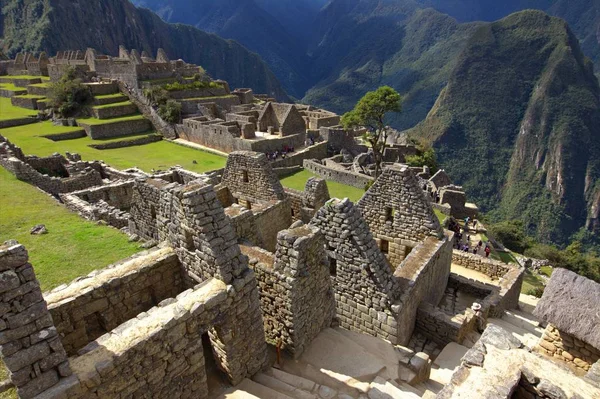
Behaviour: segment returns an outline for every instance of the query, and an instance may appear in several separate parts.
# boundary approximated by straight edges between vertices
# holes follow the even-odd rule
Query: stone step
[[[28,94],[35,95],[43,96],[44,97],[48,95],[49,89],[49,88],[45,86],[41,86],[38,84],[32,84],[34,85],[29,85],[26,87]]]
[[[377,377],[370,385],[367,395],[369,399],[420,399],[421,396],[409,390],[403,390],[391,383],[387,381],[380,377]]]
[[[91,83],[82,83],[89,88],[93,96],[100,95],[114,94],[119,92],[118,84],[111,82],[95,82]]]
[[[293,374],[288,373],[282,370],[276,368],[272,368],[266,372],[273,377],[285,383],[307,392],[313,392],[317,384],[313,381]]]
[[[127,136],[135,134],[148,132],[152,129],[152,125],[150,121],[141,116],[134,118],[116,118],[103,120],[104,123],[98,123],[98,118],[90,122],[86,120],[77,120],[79,126],[80,126],[85,130],[87,135],[93,139],[98,139],[120,137]]]
[[[313,381],[316,385],[313,391],[323,390],[327,388],[337,391],[342,395],[344,394],[354,398],[364,395],[368,390],[369,384],[367,383],[355,381],[352,385],[338,377],[337,378],[325,372],[310,364],[297,360],[295,361],[288,361],[284,363],[284,369],[287,374],[295,375],[309,381]]]
[[[396,383],[398,382],[393,381],[389,381],[389,384],[390,383],[400,390],[404,392],[409,392],[414,394],[420,397],[424,394],[426,390],[421,386],[411,386],[411,385],[404,382]]]
[[[288,384],[272,376],[262,373],[260,373],[253,377],[253,381],[258,383],[269,388],[296,399],[317,399],[317,396],[311,393],[296,387]]]
[[[519,310],[506,310],[502,318],[504,320],[516,326],[524,329],[534,334],[540,334],[544,331],[539,325],[539,321],[537,321],[533,315],[518,311]]]
[[[256,399],[254,398],[263,399],[294,399],[282,393],[248,379],[244,379],[241,383],[234,387],[232,387],[217,397],[217,399]]]

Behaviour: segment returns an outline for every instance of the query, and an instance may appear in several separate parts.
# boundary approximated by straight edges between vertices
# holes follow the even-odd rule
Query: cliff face
[[[156,14],[144,9],[137,9],[127,0],[7,0],[3,15],[3,28],[2,49],[10,55],[22,50],[45,51],[50,55],[60,50],[94,48],[103,53],[116,55],[120,44],[131,49],[145,50],[152,54],[162,47],[171,59],[180,58],[203,66],[213,77],[227,80],[232,87],[249,87],[260,93],[267,93],[281,100],[289,100],[276,77],[258,55],[252,53],[236,42],[222,39],[189,26],[165,23]]]
[[[564,242],[581,227],[598,228],[597,216],[600,194],[600,90],[590,61],[583,56],[577,39],[563,21],[537,11],[524,11],[480,28],[468,42],[435,105],[424,122],[411,132],[432,141],[442,164],[484,210],[502,218],[522,219],[531,233],[546,241]]]

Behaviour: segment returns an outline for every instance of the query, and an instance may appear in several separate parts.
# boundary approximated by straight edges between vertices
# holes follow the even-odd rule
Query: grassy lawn
[[[99,99],[117,98],[124,97],[124,95],[123,94],[119,92],[119,93],[110,94],[102,95],[95,95],[94,98]]]
[[[549,266],[543,266],[541,267],[540,268],[540,273],[543,274],[548,277],[551,277],[553,270],[553,268]]]
[[[46,76],[23,75],[22,75],[8,75],[10,76],[6,76],[0,77],[0,81],[12,81],[15,79],[40,79],[43,81],[50,81],[50,78]]]
[[[23,108],[17,107],[12,106],[10,98],[0,97],[0,121],[23,118],[29,116],[33,116],[37,115],[37,111]]]
[[[331,181],[327,181],[328,187],[331,197],[342,198],[346,197],[356,203],[361,198],[365,191],[361,189]],[[298,190],[303,191],[307,180],[315,175],[305,170],[286,176],[281,179],[281,183],[286,187]]]
[[[217,155],[187,147],[177,145],[167,141],[162,141],[140,146],[106,150],[99,150],[91,148],[88,144],[100,144],[109,140],[93,140],[89,137],[55,142],[39,136],[50,134],[71,132],[82,129],[78,127],[53,126],[50,121],[33,124],[3,129],[0,129],[0,134],[6,137],[12,142],[22,148],[25,153],[40,156],[48,156],[55,152],[63,154],[67,151],[80,153],[84,160],[102,160],[114,167],[121,169],[136,166],[148,172],[152,169],[167,169],[172,166],[179,165],[186,169],[200,173],[225,167],[226,158]],[[193,163],[194,159],[197,163]]]
[[[0,88],[3,89],[11,91],[25,91],[26,89],[22,87],[18,87],[16,86],[12,83],[0,83]]]
[[[4,169],[0,167],[0,208],[2,212],[0,218],[0,243],[10,239],[16,239],[28,249],[30,256],[30,261],[34,267],[38,278],[44,291],[70,281],[95,269],[101,268],[140,251],[138,244],[128,242],[127,236],[116,229],[86,221],[76,214],[71,212],[47,195],[29,184],[19,181]],[[43,235],[30,235],[29,229],[39,223],[44,224],[50,233]]]

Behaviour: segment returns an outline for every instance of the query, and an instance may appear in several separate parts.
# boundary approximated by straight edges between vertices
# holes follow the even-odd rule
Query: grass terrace
[[[50,83],[49,81],[47,82],[31,84],[29,86],[37,87],[42,88],[48,88],[50,87]]]
[[[98,125],[114,123],[133,120],[137,120],[144,119],[144,116],[140,114],[135,114],[133,115],[129,115],[121,117],[108,119],[99,119],[91,117],[81,118],[77,118],[78,122],[89,125]],[[104,107],[103,105],[99,107]]]
[[[82,130],[82,127],[55,126],[49,121],[29,125],[0,129],[0,134],[22,148],[25,153],[40,156],[48,156],[55,152],[63,154],[67,151],[79,153],[86,160],[103,160],[112,166],[122,169],[136,166],[148,172],[159,169],[164,170],[172,166],[179,165],[186,169],[200,173],[225,167],[226,158],[213,154],[182,146],[166,141],[162,141],[139,146],[105,150],[99,150],[89,147],[90,144],[100,144],[108,142],[125,140],[134,136],[123,137],[101,140],[93,140],[89,137],[55,142],[40,136],[51,134],[67,133]],[[137,136],[142,136],[151,133],[147,132]],[[194,159],[197,163],[193,163]]]
[[[11,81],[15,79],[40,79],[43,81],[50,81],[50,78],[47,76],[26,75],[25,75],[6,75],[8,76],[4,76],[0,77],[0,81]]]
[[[104,99],[115,98],[119,98],[124,96],[123,94],[119,92],[119,93],[108,94],[104,95],[95,95],[94,98],[97,99]]]
[[[30,116],[37,116],[37,111],[18,107],[13,107],[10,98],[0,97],[0,121],[24,118]],[[2,130],[0,130],[0,134],[2,134]]]
[[[20,87],[16,86],[12,83],[0,83],[0,89],[2,89],[10,91],[25,91],[27,90],[23,87]]]
[[[26,94],[22,95],[18,95],[17,97],[22,98],[30,98],[41,99],[45,99],[46,97],[44,96],[32,94]]]
[[[124,102],[112,103],[108,104],[100,105],[93,106],[94,109],[103,109],[128,105],[133,104],[129,101],[122,101]]]
[[[18,180],[6,170],[0,167],[0,207],[2,214],[0,221],[0,243],[14,238],[26,247],[30,255],[30,261],[34,266],[43,291],[48,290],[117,261],[140,251],[139,244],[128,242],[127,236],[113,228],[86,221],[76,214],[71,212],[49,196],[33,186]],[[45,224],[50,233],[43,235],[30,235],[30,229],[37,224]]]

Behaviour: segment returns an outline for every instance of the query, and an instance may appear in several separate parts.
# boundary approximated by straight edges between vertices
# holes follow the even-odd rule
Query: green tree
[[[406,162],[409,166],[418,167],[426,166],[430,168],[430,173],[433,174],[437,172],[438,168],[437,160],[436,155],[434,149],[430,145],[424,144],[419,144],[417,147],[417,154],[410,156],[406,156]]]
[[[81,79],[77,78],[75,68],[69,67],[57,82],[50,84],[48,95],[48,104],[54,111],[62,117],[69,117],[75,115],[85,105],[91,100],[92,96],[90,89],[82,83]]]
[[[180,103],[174,100],[170,99],[164,104],[159,107],[158,112],[159,116],[164,120],[169,123],[174,124],[180,122],[182,107]]]
[[[380,175],[382,159],[384,151],[387,145],[387,139],[389,132],[389,128],[385,122],[386,114],[393,112],[401,112],[401,96],[392,88],[388,86],[381,86],[377,90],[368,92],[358,101],[353,110],[344,114],[341,121],[343,126],[347,129],[361,127],[368,129],[363,138],[370,144],[372,149],[375,163],[375,179]]]

